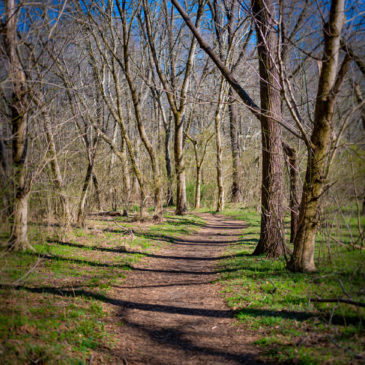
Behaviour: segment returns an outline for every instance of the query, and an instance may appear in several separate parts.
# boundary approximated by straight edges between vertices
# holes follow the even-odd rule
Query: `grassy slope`
[[[0,251],[0,356],[2,364],[32,363],[85,364],[91,361],[105,363],[113,361],[113,348],[116,344],[112,329],[117,325],[109,315],[115,310],[108,302],[114,286],[122,283],[134,263],[143,257],[143,252],[149,252],[167,244],[172,238],[198,230],[204,220],[192,215],[182,217],[168,216],[165,222],[158,225],[133,223],[129,220],[119,218],[112,221],[93,220],[88,222],[89,229],[74,229],[66,234],[67,238],[63,243],[56,238],[63,233],[57,228],[45,227],[38,225],[30,225],[30,237],[36,252],[14,253]],[[1,239],[6,240],[5,233]]]
[[[314,274],[292,274],[286,270],[284,260],[271,260],[264,257],[254,257],[250,256],[259,238],[259,216],[254,210],[226,210],[224,214],[247,221],[248,226],[244,231],[239,245],[230,246],[229,253],[232,258],[225,260],[223,266],[234,271],[222,274],[222,281],[225,297],[229,306],[237,310],[237,318],[251,330],[263,337],[256,343],[264,348],[269,358],[284,362],[304,364],[335,363],[341,364],[362,362],[365,358],[365,333],[364,329],[365,309],[346,304],[320,303],[309,302],[309,298],[346,298],[347,294],[355,301],[365,302],[364,280],[365,276],[364,253],[340,246],[329,247],[326,241],[317,245],[316,255],[319,272]],[[346,242],[345,237],[341,237],[341,232],[336,232],[342,242]],[[353,222],[354,236],[356,222]]]

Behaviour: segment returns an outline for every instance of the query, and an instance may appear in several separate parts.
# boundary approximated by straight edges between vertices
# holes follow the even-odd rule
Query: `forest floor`
[[[262,350],[252,344],[258,337],[238,324],[234,317],[236,312],[226,306],[219,278],[224,269],[219,268],[227,256],[223,256],[228,246],[238,244],[245,224],[232,218],[206,213],[178,217],[167,213],[162,223],[136,222],[133,218],[93,217],[89,219],[85,228],[72,227],[70,231],[65,232],[55,223],[34,222],[30,224],[29,236],[35,251],[15,252],[2,251],[0,257],[0,354],[4,364],[152,364],[212,364],[263,363],[256,358]],[[0,239],[6,240],[9,233],[3,232]]]
[[[233,310],[228,309],[220,292],[222,288],[218,281],[217,262],[223,259],[222,255],[227,245],[237,243],[244,227],[244,223],[226,217],[209,214],[202,215],[206,223],[198,232],[183,238],[175,239],[172,245],[165,247],[156,254],[150,254],[136,265],[122,286],[113,290],[113,297],[118,298],[120,305],[117,315],[123,325],[118,336],[120,343],[115,350],[115,355],[127,364],[235,364],[241,363],[256,364],[257,349],[251,344],[258,338],[235,324]]]
[[[90,215],[84,228],[74,226],[65,231],[53,220],[32,221],[29,225],[29,239],[35,251],[18,252],[0,251],[0,356],[2,364],[167,364],[253,364],[266,362],[292,364],[360,364],[365,362],[365,311],[362,307],[339,303],[316,303],[317,298],[350,298],[363,304],[365,300],[364,280],[365,276],[364,250],[355,249],[351,244],[356,239],[358,223],[352,218],[330,232],[336,240],[332,242],[324,234],[319,234],[316,247],[316,263],[320,271],[312,274],[291,273],[286,268],[284,257],[276,260],[251,255],[259,239],[260,217],[255,208],[227,209],[220,215],[200,211],[183,216],[176,216],[167,211],[162,222],[153,222],[152,217],[143,222],[127,217]],[[5,230],[0,233],[0,241],[8,240],[9,232]]]

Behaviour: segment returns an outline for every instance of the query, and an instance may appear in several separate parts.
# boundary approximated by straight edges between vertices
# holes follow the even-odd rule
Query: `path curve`
[[[121,340],[115,355],[125,364],[173,365],[178,364],[257,364],[263,363],[255,360],[255,348],[251,345],[253,338],[249,336],[238,326],[234,324],[233,313],[225,304],[220,294],[220,285],[214,282],[219,275],[217,266],[226,245],[238,241],[245,223],[222,216],[207,214],[200,214],[208,222],[200,231],[184,238],[175,239],[174,243],[154,254],[150,254],[135,266],[135,270],[129,273],[125,282],[114,293],[117,298],[126,303],[118,312],[118,316],[122,323],[119,336]]]

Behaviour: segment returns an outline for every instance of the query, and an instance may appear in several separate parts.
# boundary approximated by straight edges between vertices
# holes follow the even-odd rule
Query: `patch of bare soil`
[[[175,239],[174,243],[155,254],[150,254],[136,266],[134,272],[129,272],[127,280],[120,287],[116,288],[113,297],[118,298],[119,306],[115,320],[120,324],[116,334],[119,339],[113,357],[118,358],[117,363],[128,364],[253,364],[263,363],[257,359],[257,350],[251,345],[254,338],[236,324],[231,310],[226,306],[220,294],[220,285],[213,282],[219,277],[218,263],[226,245],[237,241],[244,227],[244,223],[224,217],[204,214],[208,224],[197,233],[181,239]]]

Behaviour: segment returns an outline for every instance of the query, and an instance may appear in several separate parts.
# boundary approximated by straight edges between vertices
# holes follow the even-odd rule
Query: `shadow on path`
[[[157,304],[141,303],[111,298],[102,294],[87,291],[83,289],[72,290],[66,290],[54,287],[35,287],[17,286],[0,284],[0,289],[6,289],[23,290],[34,293],[46,293],[68,297],[74,297],[78,296],[83,297],[90,298],[117,306],[123,309],[136,309],[149,312],[158,312],[191,316],[195,316],[221,318],[233,318],[238,315],[244,315],[254,317],[273,317],[301,321],[305,321],[311,318],[318,318],[318,315],[310,312],[299,312],[284,310],[283,311],[248,308],[237,310],[218,310],[199,308],[183,307]],[[358,324],[358,318],[353,316],[348,316],[334,315],[332,318],[332,323],[337,325],[354,324]],[[328,319],[323,317],[322,320],[325,321]]]
[[[173,306],[169,305],[142,303],[117,299],[106,296],[102,294],[87,291],[83,289],[71,290],[65,290],[54,287],[33,287],[4,285],[0,284],[0,288],[5,289],[23,290],[34,293],[46,293],[68,297],[83,297],[90,298],[117,306],[123,309],[136,309],[151,312],[158,312],[174,314],[180,314],[190,316],[196,316],[220,318],[234,318],[236,315],[241,314],[248,315],[254,317],[260,316],[269,317],[275,317],[291,319],[295,319],[299,321],[303,321],[316,316],[312,313],[308,312],[280,311],[273,311],[257,309],[249,309],[249,308],[238,310],[219,310],[199,308]]]
[[[141,267],[134,267],[129,264],[122,264],[104,263],[74,258],[48,254],[43,254],[31,252],[25,252],[24,255],[39,257],[43,259],[58,261],[63,261],[67,262],[95,267],[113,268],[117,268],[125,270],[131,270],[135,271],[157,273],[171,274],[204,275],[213,275],[221,273],[232,272],[239,270],[239,268],[235,269],[227,269],[212,271],[202,271],[180,270],[170,270],[156,269],[152,269]]]
[[[115,248],[111,248],[95,246],[91,246],[69,242],[65,242],[57,240],[47,240],[48,243],[55,244],[63,246],[75,247],[75,248],[92,250],[104,252],[120,253],[136,255],[141,255],[152,258],[156,258],[176,260],[192,260],[201,261],[199,260],[206,261],[217,261],[222,260],[233,257],[237,257],[250,256],[249,254],[241,253],[216,257],[207,257],[185,256],[181,256],[161,255],[143,252],[127,250],[125,247]],[[241,243],[247,240],[241,240],[239,241],[231,241],[234,242]]]
[[[168,347],[186,352],[191,352],[197,355],[208,355],[217,357],[223,359],[233,361],[240,364],[265,364],[265,362],[259,361],[251,354],[244,353],[238,354],[207,347],[199,346],[195,344],[187,338],[187,333],[184,331],[177,328],[168,328],[153,326],[154,327],[145,326],[129,321],[121,315],[124,324],[129,327],[138,330],[142,336],[147,336],[152,340],[164,346],[168,346]]]

